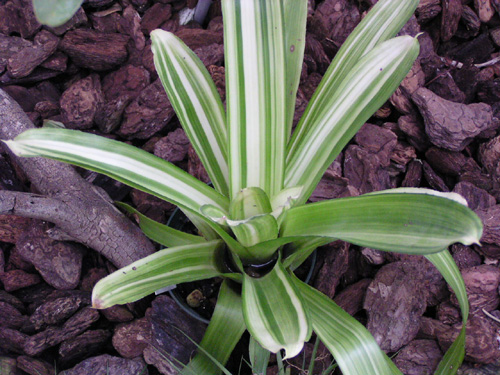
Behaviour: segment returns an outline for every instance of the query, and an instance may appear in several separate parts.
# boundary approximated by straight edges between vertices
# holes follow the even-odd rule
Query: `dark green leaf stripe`
[[[287,127],[286,132],[286,136],[290,138],[295,110],[296,95],[299,84],[303,63],[306,35],[306,29],[308,0],[284,0],[285,34],[285,38],[286,42],[285,47],[286,83],[286,121]]]
[[[123,304],[135,301],[162,288],[179,283],[209,278],[221,275],[217,260],[217,253],[223,250],[223,242],[219,240],[198,244],[174,247],[161,250],[130,265],[119,270],[99,281],[93,289],[92,298],[93,307],[101,309],[118,304]]]
[[[231,197],[235,196],[240,189],[247,187],[260,187],[271,197],[281,190],[283,184],[285,143],[286,139],[285,76],[283,10],[281,1],[257,0],[253,1],[239,0],[223,0],[222,5],[225,23],[224,30],[226,65],[227,104],[229,131],[229,149],[230,187]]]
[[[171,33],[161,30],[155,30],[151,34],[155,66],[172,105],[197,154],[205,167],[212,182],[219,192],[227,196],[228,192],[229,173],[227,162],[227,145],[228,139],[223,105],[214,83],[204,65],[194,53],[181,40]]]
[[[345,198],[315,203],[290,209],[282,225],[281,232],[282,237],[293,236],[321,236],[344,240],[359,245],[387,251],[416,254],[425,254],[438,252],[455,242],[461,242],[467,245],[478,242],[482,233],[482,225],[480,219],[470,209],[454,200],[424,193],[398,193],[390,190],[385,193],[379,192],[375,195],[364,195],[359,197]]]

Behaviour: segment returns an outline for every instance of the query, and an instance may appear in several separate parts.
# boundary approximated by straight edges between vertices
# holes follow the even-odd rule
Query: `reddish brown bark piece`
[[[500,302],[500,297],[498,293],[498,288],[500,284],[500,269],[494,266],[484,264],[482,265],[462,270],[462,276],[465,283],[471,311],[472,314],[479,313],[484,309],[487,311],[491,311],[497,308],[497,307]],[[458,303],[456,297],[452,296],[452,301],[457,305]]]
[[[74,338],[62,342],[59,348],[60,361],[64,364],[74,363],[88,357],[98,353],[102,349],[111,336],[110,332],[106,330],[89,330]]]
[[[132,360],[111,356],[106,354],[104,355],[98,356],[87,359],[70,369],[63,372],[64,375],[82,375],[95,374],[118,375],[148,375],[147,369],[145,369],[146,365],[141,361],[137,360]]]
[[[59,36],[63,35],[64,34],[68,31],[74,29],[79,26],[86,24],[88,20],[85,11],[80,7],[70,20],[69,20],[64,24],[54,28],[50,28],[51,31],[55,34]]]
[[[30,320],[34,325],[35,329],[38,330],[48,325],[53,325],[62,323],[79,309],[83,302],[81,298],[76,296],[72,297],[62,297],[45,303],[38,307],[35,312],[31,315]]]
[[[144,14],[141,21],[141,30],[148,36],[154,29],[158,28],[172,16],[172,6],[169,4],[156,3],[148,9]]]
[[[18,356],[17,359],[17,367],[27,373],[31,375],[54,375],[55,371],[54,367],[50,364],[42,360],[33,358],[26,356]]]
[[[126,109],[124,113],[124,119],[118,132],[122,136],[129,139],[147,139],[166,127],[175,114],[174,110],[167,97],[160,80],[159,79],[142,90],[140,94]]]
[[[440,13],[442,9],[441,4],[441,0],[421,0],[417,8],[416,13],[417,18],[419,22],[424,23],[436,17]]]
[[[3,327],[14,329],[18,329],[22,327],[27,321],[27,317],[21,313],[18,309],[6,302],[0,301],[0,327],[5,328]]]
[[[32,47],[32,43],[26,40],[19,37],[11,36],[7,36],[0,33],[0,67],[6,67],[9,59],[24,49]],[[0,12],[0,18],[1,16],[1,10]]]
[[[500,180],[500,163],[498,162],[500,159],[500,136],[499,136],[487,142],[482,144],[479,149],[479,159],[482,164],[486,169],[496,180]]]
[[[9,75],[15,78],[25,77],[31,73],[34,69],[55,52],[59,42],[59,38],[45,30],[43,30],[35,36],[33,45],[24,48],[9,58],[7,67]]]
[[[80,279],[82,261],[84,250],[81,245],[72,243],[53,240],[45,233],[48,229],[47,225],[35,220],[31,227],[20,236],[17,242],[17,247],[23,259],[33,264],[47,283],[57,289],[72,289],[76,287]]]
[[[31,356],[36,356],[43,352],[43,351],[64,341],[75,337],[82,333],[90,327],[90,325],[99,319],[99,314],[97,310],[90,308],[84,308],[67,320],[62,327],[56,327],[52,326],[41,332],[34,335],[27,339],[24,345],[24,351]]]
[[[325,246],[326,253],[324,263],[319,271],[314,284],[315,288],[331,298],[335,296],[336,289],[340,283],[342,277],[349,267],[349,250],[350,244],[342,241],[338,241],[333,243],[332,243]]]
[[[113,346],[123,358],[134,358],[141,355],[144,349],[148,346],[151,341],[151,323],[145,318],[141,318],[129,323],[123,324],[116,328],[112,340]]]
[[[393,187],[390,177],[388,168],[390,165],[390,157],[396,146],[397,142],[397,137],[392,131],[370,124],[365,124],[356,135],[355,140],[359,146],[350,145],[345,152],[344,165],[344,171],[345,177],[349,179],[349,183],[358,190],[360,194],[387,189]]]
[[[485,190],[477,187],[471,183],[463,181],[455,185],[453,192],[457,193],[461,195],[467,200],[469,208],[473,210],[477,210],[488,209],[496,204],[496,199]]]
[[[484,103],[475,103],[467,105],[451,102],[443,99],[436,95],[431,91],[422,87],[415,92],[412,96],[413,100],[418,107],[424,119],[426,128],[426,132],[432,143],[439,147],[453,151],[462,151],[474,138],[487,129],[493,128],[497,125],[493,119],[492,110],[490,106]]]
[[[483,315],[473,315],[469,316],[466,331],[465,360],[483,364],[494,363],[500,360],[500,351],[498,345],[498,323]],[[443,350],[447,350],[457,337],[462,327],[462,324],[458,324],[443,332],[438,332],[437,334],[440,346]]]
[[[37,274],[31,274],[21,270],[12,270],[4,273],[0,275],[0,279],[4,286],[5,291],[10,292],[40,283],[41,279]]]
[[[24,347],[26,340],[28,340],[29,336],[18,331],[13,329],[3,327],[0,330],[0,349],[3,349],[4,351],[21,354],[24,353]]]
[[[134,318],[133,314],[124,306],[116,305],[109,308],[102,310],[100,310],[101,312],[108,321],[122,323],[130,321],[134,319]]]
[[[5,242],[11,243],[15,243],[19,237],[31,222],[31,219],[17,216],[9,215],[0,215],[0,241]]]
[[[176,32],[176,36],[180,38],[190,49],[195,50],[202,47],[208,46],[214,44],[223,44],[223,33],[209,30],[199,29],[190,29],[186,28],[180,30]]]
[[[483,224],[483,235],[481,238],[481,242],[483,242],[500,246],[500,205],[496,205],[484,210],[477,210],[476,212],[480,218]]]
[[[170,362],[165,359],[163,353],[169,353],[170,355],[183,363],[187,363],[196,349],[196,346],[185,337],[189,337],[196,342],[200,341],[205,330],[205,325],[185,313],[172,299],[165,296],[158,296],[154,301],[151,308],[146,312],[146,316],[151,323],[152,329],[152,337],[151,344],[144,351],[144,358],[147,363],[155,366],[162,374],[176,373]]]
[[[120,69],[105,76],[102,82],[102,90],[104,93],[105,101],[101,102],[95,117],[95,121],[102,132],[108,133],[117,128],[121,121],[123,113],[128,104],[139,95],[142,90],[150,84],[150,73],[144,68],[131,65],[125,65]]]
[[[186,158],[188,151],[190,143],[188,138],[183,129],[179,128],[169,133],[166,137],[161,138],[154,146],[154,154],[159,157],[172,163],[180,162]]]
[[[362,309],[367,289],[372,280],[370,279],[362,279],[354,284],[350,285],[341,291],[334,299],[335,302],[348,313],[351,315],[354,315]]]
[[[467,246],[460,244],[453,244],[452,247],[453,258],[455,262],[459,268],[461,270],[472,267],[481,265],[482,260],[479,254],[471,248]]]
[[[429,302],[436,304],[440,290],[444,285],[441,275],[434,269],[432,265],[424,260],[415,260],[409,261],[401,261],[388,264],[381,268],[368,288],[364,304],[368,314],[368,320],[367,327],[373,335],[383,350],[396,351],[415,338],[420,327],[420,320]]]
[[[99,107],[103,101],[103,98],[99,76],[97,74],[93,74],[76,82],[67,89],[62,95],[60,101],[62,120],[66,127],[73,129],[88,129],[92,127]]]
[[[443,0],[442,5],[441,32],[441,38],[443,41],[447,41],[451,39],[457,31],[460,19],[463,11],[462,0]]]
[[[319,4],[317,7],[312,20],[313,33],[321,40],[327,37],[335,41],[338,45],[342,44],[355,27],[360,21],[360,15],[359,10],[352,2],[345,0],[327,0]]]
[[[67,53],[76,65],[96,71],[103,71],[108,70],[124,62],[128,55],[126,47],[129,37],[122,34],[112,33],[101,33],[96,31],[84,29],[77,29],[66,33],[60,45],[60,49]]]
[[[491,0],[474,0],[474,5],[477,12],[482,23],[488,23],[493,17],[495,13],[495,10],[492,4]]]
[[[414,340],[399,351],[394,361],[397,367],[406,375],[433,375],[443,355],[436,341],[432,340]]]
[[[448,301],[442,302],[437,308],[437,318],[442,322],[449,325],[455,324],[461,322],[461,314],[459,308]]]

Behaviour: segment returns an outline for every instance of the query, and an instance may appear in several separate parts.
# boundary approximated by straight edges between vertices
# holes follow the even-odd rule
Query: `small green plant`
[[[309,204],[307,200],[326,169],[363,124],[389,98],[410,69],[419,52],[418,40],[409,36],[394,37],[416,9],[419,0],[379,0],[342,46],[325,75],[296,128],[292,133],[292,122],[303,57],[308,0],[223,0],[227,112],[207,70],[193,52],[173,34],[160,30],[151,33],[155,65],[171,102],[187,135],[211,178],[214,188],[209,187],[175,166],[146,152],[123,143],[76,131],[50,128],[30,130],[5,143],[19,156],[42,156],[64,161],[103,173],[175,204],[191,219],[201,235],[184,233],[154,222],[139,214],[140,224],[146,234],[166,248],[112,274],[99,282],[93,290],[93,306],[102,308],[134,301],[168,285],[218,276],[224,278],[214,313],[200,346],[203,350],[182,370],[182,374],[219,374],[221,370],[213,361],[224,365],[245,329],[264,350],[277,353],[284,349],[285,358],[296,356],[314,331],[330,351],[344,375],[401,374],[365,328],[327,297],[296,278],[293,272],[318,246],[340,239],[359,245],[387,251],[424,255],[438,268],[455,292],[461,305],[464,328],[468,314],[468,305],[463,280],[447,248],[453,242],[478,243],[482,233],[481,222],[459,195],[422,189],[398,189]],[[454,374],[464,356],[465,328],[446,354],[436,374]],[[267,271],[259,274],[248,271],[256,266],[267,265]],[[133,208],[120,204],[124,208],[135,213]]]

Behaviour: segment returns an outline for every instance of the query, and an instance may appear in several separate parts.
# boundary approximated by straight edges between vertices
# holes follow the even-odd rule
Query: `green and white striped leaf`
[[[241,244],[247,248],[262,242],[276,239],[278,236],[278,225],[276,219],[270,214],[264,214],[262,215],[258,215],[248,219],[235,221],[233,220],[227,220],[227,223],[231,228],[236,237]],[[262,253],[254,253],[255,260],[266,260],[273,254]]]
[[[287,210],[291,208],[300,197],[303,190],[303,186],[301,186],[284,189],[271,199],[272,215],[277,219],[279,224],[281,224],[282,216]]]
[[[339,90],[339,85],[356,63],[368,52],[378,44],[395,36],[413,14],[419,3],[419,0],[379,0],[348,37],[336,55],[315,92],[296,128],[292,142],[289,149],[293,153],[307,131],[315,125],[324,112],[330,106],[331,100]],[[287,1],[294,4],[293,0]]]
[[[231,201],[229,207],[229,215],[232,220],[242,220],[250,218],[257,215],[268,214],[272,210],[270,201],[265,191],[257,187],[248,187],[239,191]]]
[[[222,284],[219,293],[216,306],[212,317],[200,345],[202,349],[212,357],[210,358],[201,350],[197,354],[184,369],[180,375],[217,375],[221,373],[220,367],[213,361],[217,361],[221,365],[225,365],[228,360],[231,353],[246,329],[242,312],[242,303],[240,294],[236,291],[227,279]]]
[[[338,89],[325,101],[323,109],[303,133],[294,133],[287,155],[285,178],[285,187],[304,185],[304,192],[300,203],[304,203],[314,189],[326,169],[369,117],[389,98],[409,71],[419,52],[419,45],[417,40],[408,36],[402,36],[381,43],[365,55],[350,69],[345,78],[338,85]]]
[[[205,204],[211,204],[227,211],[229,204],[227,198],[181,169],[168,162],[145,151],[127,144],[91,134],[73,130],[63,129],[42,128],[29,130],[19,135],[13,140],[4,141],[11,150],[19,157],[41,156],[77,165],[109,176],[128,185],[166,200],[179,206],[198,212],[201,206]]]
[[[478,243],[482,233],[482,223],[474,212],[455,200],[436,195],[429,194],[429,190],[424,189],[421,193],[401,193],[391,190],[355,197],[320,202],[292,208],[288,211],[281,228],[281,236],[320,236],[343,240],[358,245],[386,251],[414,254],[426,254],[438,252],[455,242],[461,242],[467,245]]]
[[[273,196],[282,189],[283,183],[286,134],[286,97],[285,42],[283,12],[283,1],[255,0],[222,0],[222,6],[224,21],[224,38],[229,139],[230,197],[234,197],[244,187],[258,187],[264,190],[269,196]]]
[[[78,10],[83,2],[83,0],[33,0],[33,8],[36,18],[41,24],[53,27],[58,27],[69,21]]]
[[[435,375],[452,375],[456,373],[465,355],[465,348],[466,328],[469,312],[469,305],[464,281],[458,268],[453,258],[447,249],[442,252],[426,255],[426,258],[433,263],[443,276],[446,281],[451,287],[455,293],[461,309],[463,326],[459,335],[451,346],[447,351],[438,366]]]
[[[344,375],[402,375],[400,372],[380,348],[371,334],[365,327],[326,296],[294,277],[294,282],[300,291],[314,331],[333,355]]]
[[[98,282],[92,292],[92,303],[94,308],[103,309],[118,304],[123,304],[135,301],[165,287],[179,283],[205,279],[221,275],[221,269],[218,260],[221,251],[223,251],[224,245],[223,241],[218,240],[204,243],[173,247],[159,251],[116,271]]]
[[[311,330],[301,297],[289,274],[285,271],[279,259],[274,268],[267,274],[260,278],[253,278],[246,274],[244,275],[242,292],[243,304],[243,313],[248,331],[265,349],[275,353],[282,349],[286,351],[286,358],[291,358],[297,355],[302,349],[305,341],[310,338]]]
[[[308,0],[284,0],[285,36],[285,54],[286,76],[286,123],[287,127],[286,134],[290,138],[295,110],[296,95],[299,84],[302,69],[306,37],[306,31]]]
[[[225,120],[225,112],[220,96],[210,75],[203,64],[193,51],[188,48],[181,40],[171,33],[158,29],[151,32],[152,48],[156,69],[166,91],[170,101],[192,145],[203,164],[212,182],[217,190],[227,197],[229,193],[228,187],[229,179],[227,142],[228,138]]]
[[[138,220],[140,228],[147,237],[156,242],[166,247],[171,247],[189,245],[197,243],[205,243],[206,239],[203,237],[194,235],[180,231],[163,224],[157,222],[140,213],[140,212],[131,206],[122,202],[115,202],[116,205],[121,208],[134,215]]]

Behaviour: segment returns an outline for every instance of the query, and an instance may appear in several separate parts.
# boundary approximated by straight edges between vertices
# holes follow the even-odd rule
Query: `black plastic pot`
[[[196,319],[207,324],[209,323],[209,319],[203,316],[186,302],[186,295],[181,295],[180,288],[175,287],[168,290],[168,293],[185,312]],[[192,225],[189,220],[178,207],[172,214],[167,222],[167,225],[178,230],[185,230],[187,226]],[[302,278],[304,282],[309,283],[311,280],[317,259],[317,253],[315,250],[311,255],[297,270],[306,276]]]

